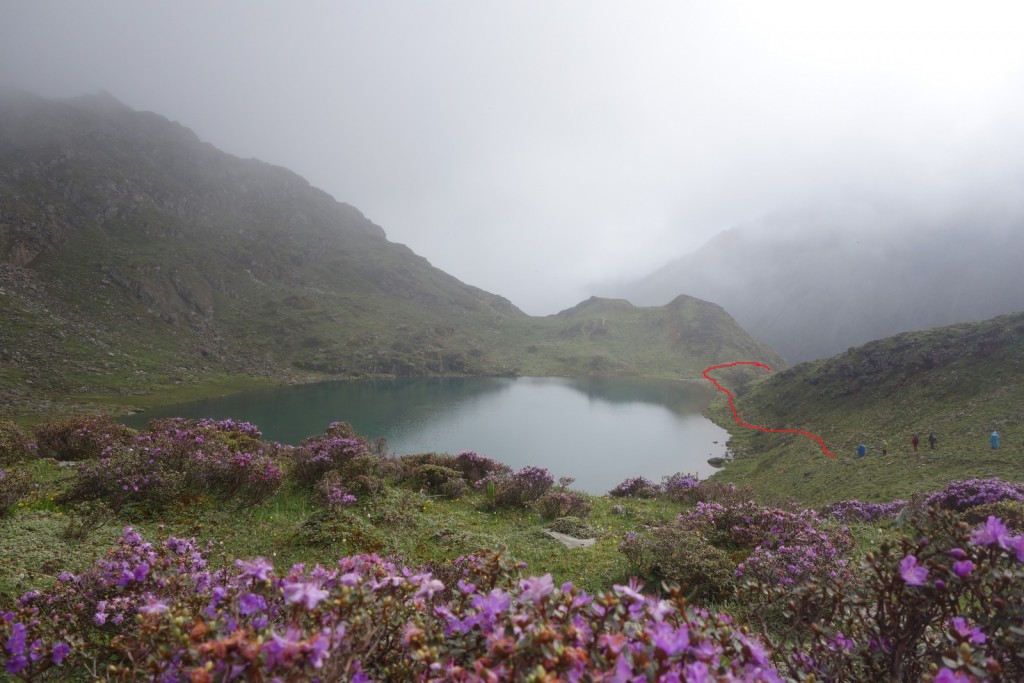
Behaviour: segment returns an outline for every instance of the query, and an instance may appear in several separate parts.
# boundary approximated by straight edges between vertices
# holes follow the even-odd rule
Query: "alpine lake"
[[[643,476],[658,484],[664,476],[682,471],[705,479],[716,470],[707,460],[726,456],[727,432],[701,415],[715,391],[698,382],[642,379],[478,378],[428,378],[328,382],[244,393],[154,409],[121,418],[130,427],[141,428],[151,419],[165,417],[236,419],[257,424],[265,439],[295,446],[308,437],[320,433],[333,421],[349,422],[362,437],[386,439],[389,456],[430,452],[456,454],[469,449],[518,469],[528,465],[545,467],[556,477],[574,477],[573,488],[600,496],[630,477]]]

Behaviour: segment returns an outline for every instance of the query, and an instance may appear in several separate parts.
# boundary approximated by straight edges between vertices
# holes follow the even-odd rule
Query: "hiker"
[[[919,438],[917,434],[914,434],[911,441],[914,452],[918,451],[919,442]]]
[[[990,436],[990,443],[992,449],[998,449],[999,447],[1000,438],[999,434],[994,430]]]
[[[937,438],[934,432],[930,432],[928,439],[930,444],[930,449],[935,449],[937,440]]]
[[[887,456],[887,450],[888,444],[886,439],[882,439],[880,442],[880,448],[883,456]]]
[[[862,458],[866,455],[867,449],[866,445],[862,443],[862,444],[858,445],[857,450],[857,457]]]

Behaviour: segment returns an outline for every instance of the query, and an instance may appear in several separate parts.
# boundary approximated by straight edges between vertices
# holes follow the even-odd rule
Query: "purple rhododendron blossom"
[[[687,626],[683,625],[677,628],[669,624],[662,622],[654,625],[650,630],[652,641],[656,648],[660,649],[666,656],[671,657],[676,655],[688,648],[689,644],[689,632]]]
[[[1011,537],[1008,529],[1001,519],[994,516],[989,516],[984,524],[980,527],[972,532],[971,537],[971,543],[985,547],[996,545],[1004,549],[1008,549],[1008,543]]]
[[[265,611],[267,607],[266,599],[259,594],[248,593],[241,596],[239,600],[239,611],[243,616],[247,616]]]
[[[1009,549],[1015,550],[1017,561],[1024,563],[1024,534],[1010,538],[1008,542]]]
[[[272,563],[262,557],[258,557],[250,561],[236,560],[235,564],[241,571],[240,577],[248,577],[260,581],[266,580],[273,569]]]
[[[423,580],[415,594],[414,598],[420,598],[425,596],[428,599],[432,599],[436,593],[444,590],[444,585],[441,581],[432,578],[428,576]]]
[[[908,555],[901,560],[900,565],[900,575],[907,585],[918,586],[924,585],[928,572],[927,568],[917,565],[917,558],[913,555]]]
[[[301,582],[299,583],[286,583],[283,589],[286,602],[291,603],[300,603],[310,610],[314,609],[318,603],[329,595],[329,591],[321,589],[315,582]]]
[[[936,675],[932,682],[937,683],[974,683],[974,679],[968,674],[961,672],[955,672],[944,666]]]
[[[54,644],[51,651],[51,658],[53,663],[59,666],[70,652],[71,650],[70,646],[62,641],[61,641]]]
[[[143,614],[159,614],[168,611],[169,608],[166,602],[160,600],[151,595],[147,595],[145,598],[145,603],[138,608],[138,611]]]
[[[975,567],[974,563],[970,560],[965,560],[961,561],[953,562],[952,568],[953,572],[960,578],[964,578],[971,574]]]
[[[983,631],[978,627],[970,628],[964,618],[960,617],[955,617],[950,620],[953,629],[962,639],[968,642],[978,644],[984,644],[987,638]]]
[[[554,587],[552,576],[548,573],[540,577],[532,577],[521,581],[520,586],[522,590],[520,596],[523,601],[532,602],[536,604],[553,591]]]
[[[11,634],[6,643],[5,648],[9,654],[16,655],[24,654],[27,629],[25,625],[21,623],[15,623],[11,630]]]

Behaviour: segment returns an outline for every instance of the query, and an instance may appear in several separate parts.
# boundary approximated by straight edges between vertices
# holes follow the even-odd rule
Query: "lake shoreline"
[[[583,488],[598,495],[631,476],[645,476],[655,481],[680,471],[706,478],[715,473],[707,459],[723,455],[728,432],[703,415],[715,392],[696,383],[661,378],[483,377],[447,377],[347,379],[283,385],[266,385],[246,391],[181,403],[162,405],[114,418],[137,430],[153,419],[174,417],[232,419],[254,423],[268,440],[294,445],[323,431],[333,421],[349,422],[358,433],[368,438],[384,438],[393,454],[473,450],[517,468],[529,465],[540,466],[580,480],[577,471],[585,471]]]

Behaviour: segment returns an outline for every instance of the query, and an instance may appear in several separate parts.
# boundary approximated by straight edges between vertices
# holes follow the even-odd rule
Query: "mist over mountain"
[[[1024,241],[1024,211],[1016,195],[1004,198],[936,200],[936,206],[925,208],[894,196],[886,200],[837,201],[773,214],[722,232],[697,251],[674,260],[649,275],[634,281],[598,287],[602,294],[625,298],[638,305],[658,305],[681,291],[722,305],[754,337],[769,344],[791,363],[830,356],[862,343],[907,331],[987,318],[1024,309],[1024,291],[1020,278]]]
[[[184,386],[210,384],[206,392],[237,390],[245,377],[271,382],[364,377],[444,375],[613,375],[696,377],[705,365],[751,354],[777,359],[771,350],[749,337],[718,305],[674,295],[670,305],[640,309],[624,301],[591,300],[557,315],[532,319],[502,297],[457,280],[401,244],[390,242],[384,231],[351,205],[339,202],[287,169],[223,153],[183,126],[154,113],[134,111],[106,93],[63,100],[46,100],[21,91],[0,90],[0,312],[0,413],[32,403],[30,412],[65,411],[73,404],[99,401],[126,407],[145,401],[134,397]]]

